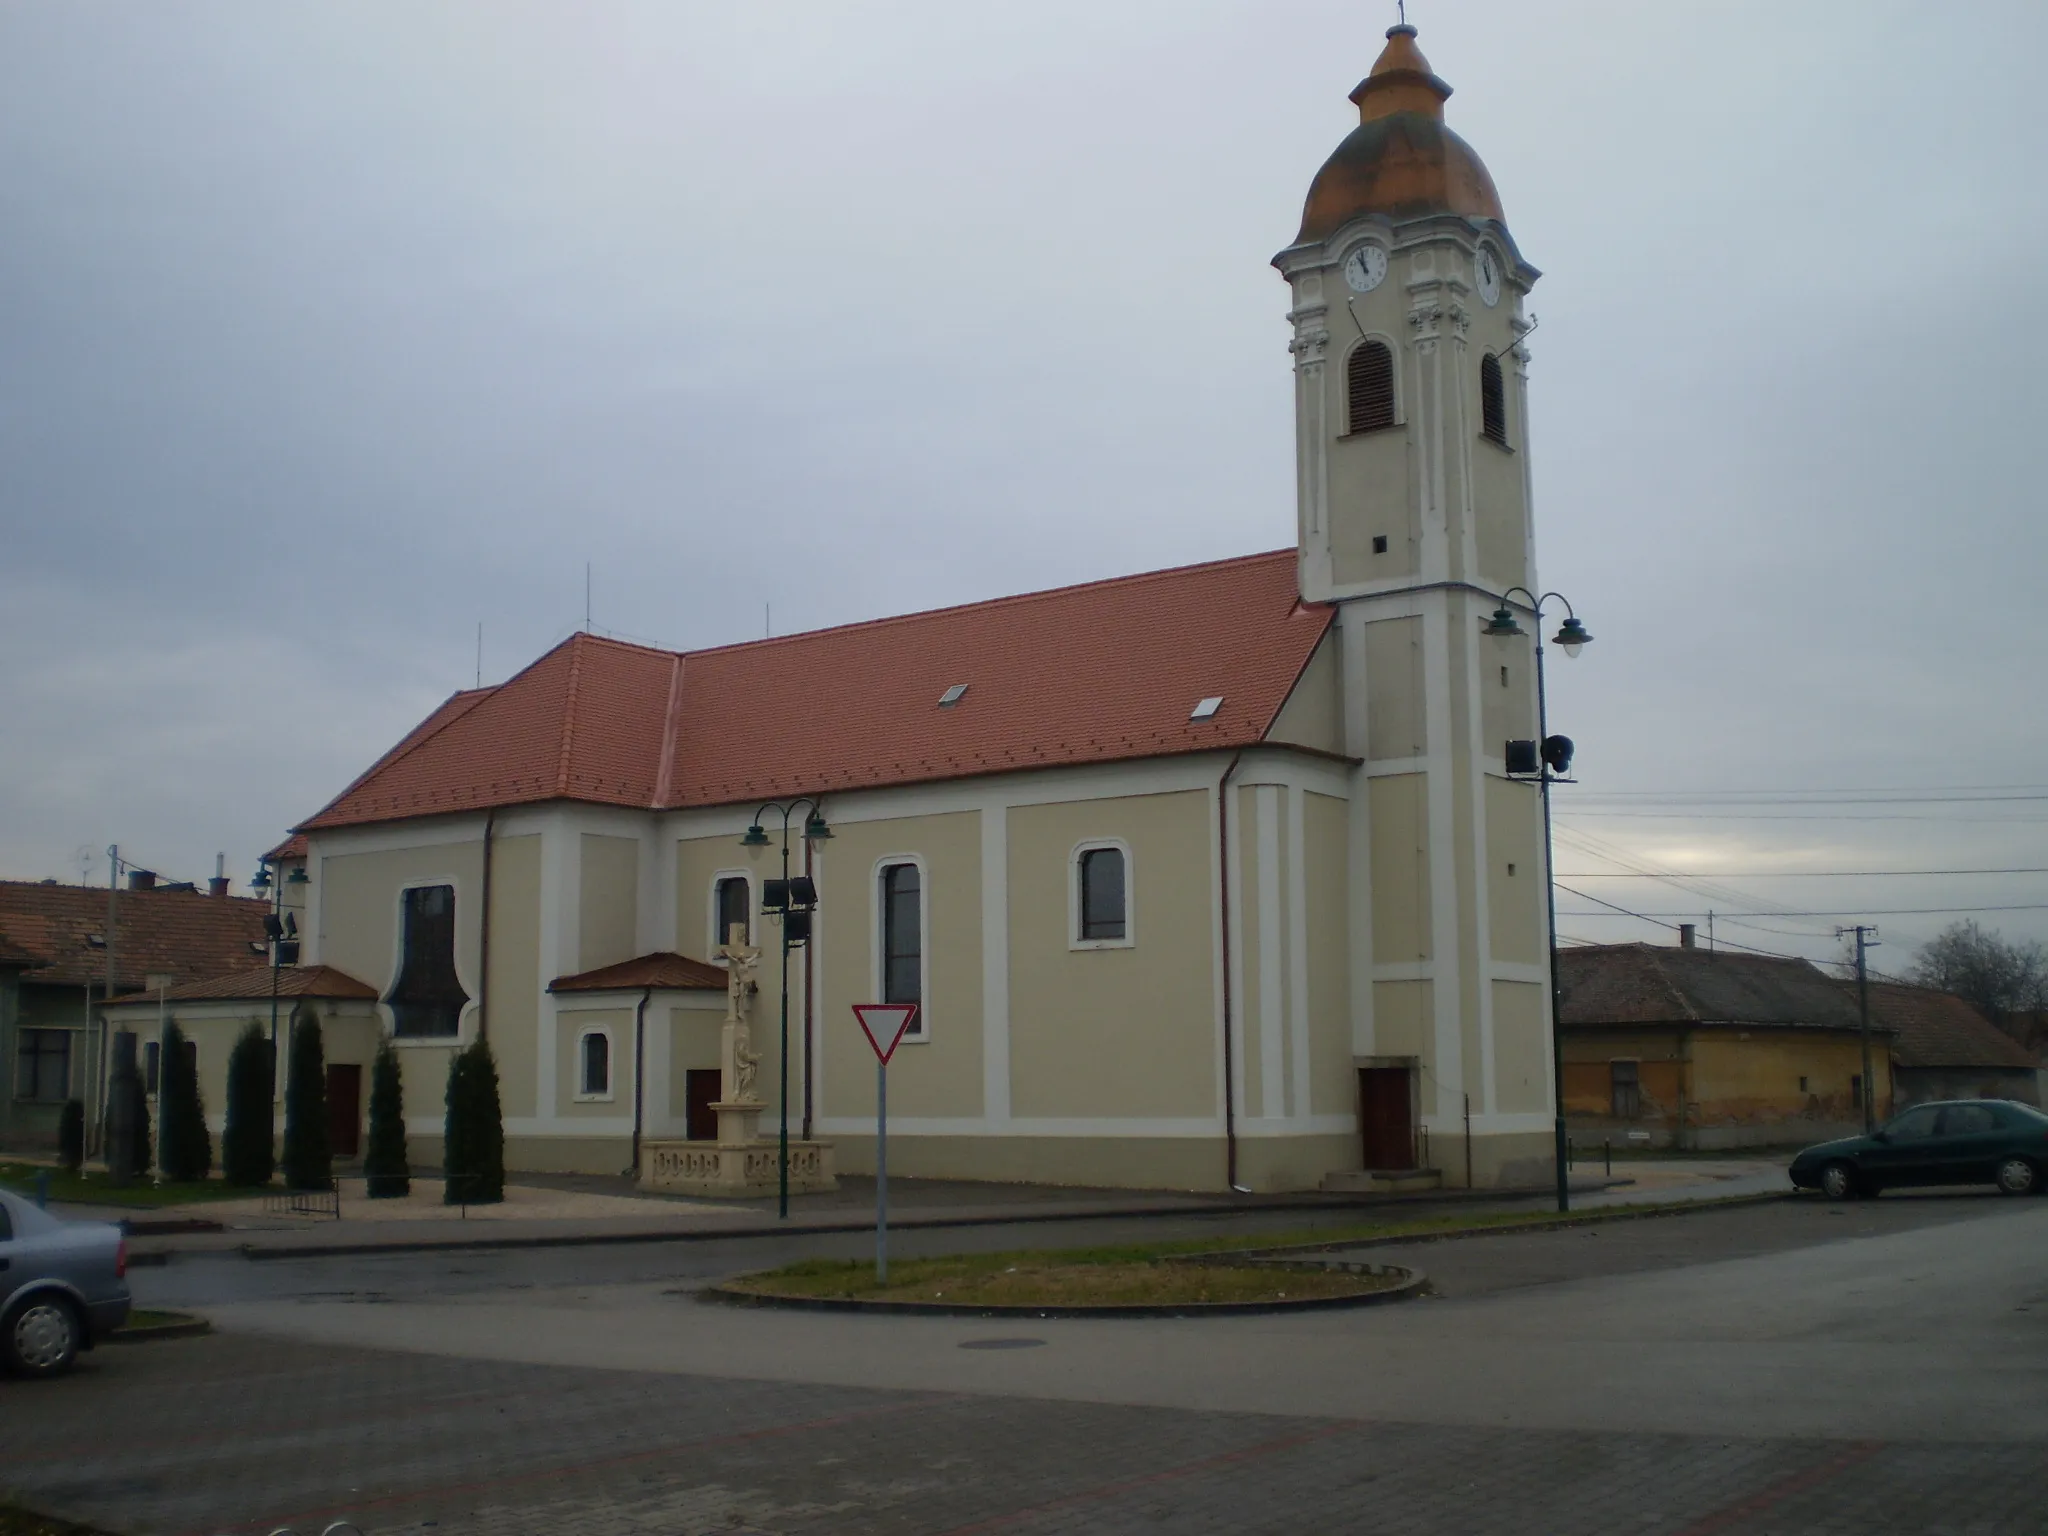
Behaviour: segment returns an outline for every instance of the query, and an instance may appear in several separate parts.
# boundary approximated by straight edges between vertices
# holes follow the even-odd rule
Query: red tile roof
[[[276,995],[281,998],[307,998],[341,1000],[375,1000],[379,995],[375,988],[331,966],[279,966],[276,975]],[[272,995],[272,971],[268,965],[253,969],[241,969],[176,985],[163,994],[166,1002],[266,1000]],[[137,1004],[154,1003],[157,994],[145,992],[128,1000]]]
[[[726,990],[729,973],[713,965],[670,952],[655,952],[575,975],[555,978],[549,985],[550,992],[638,990],[648,988],[663,990]]]
[[[248,946],[263,941],[267,902],[160,888],[140,891],[121,888],[116,894],[116,989],[142,988],[148,975],[171,975],[175,980],[216,975],[264,963]],[[105,951],[89,946],[89,936],[105,936],[108,914],[107,888],[0,880],[0,944],[29,953],[35,964],[21,975],[24,982],[78,985],[105,982]]]
[[[2032,1069],[2039,1065],[2028,1049],[1989,1021],[1964,999],[1931,989],[1896,983],[1871,983],[1869,987],[1872,1021],[1896,1033],[1891,1055],[1902,1067],[2004,1067]],[[1846,997],[1854,1004],[1855,984],[1842,983]]]
[[[678,654],[577,633],[501,686],[455,694],[304,827],[313,830],[561,798],[652,809],[754,802],[768,798],[1247,746],[1263,739],[1331,621],[1332,610],[1299,602],[1293,549],[703,651]],[[1190,720],[1196,702],[1219,694],[1224,703],[1212,719]],[[957,705],[941,709],[938,697],[952,684],[968,685]]]

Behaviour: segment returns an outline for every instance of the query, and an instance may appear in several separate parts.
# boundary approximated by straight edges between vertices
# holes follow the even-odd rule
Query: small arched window
[[[1503,375],[1498,358],[1489,352],[1481,361],[1482,431],[1486,437],[1504,446],[1508,444],[1507,417]]]
[[[1076,922],[1075,942],[1085,946],[1127,944],[1131,937],[1129,901],[1129,864],[1127,851],[1118,844],[1083,846],[1075,855],[1074,874],[1076,883],[1074,911]]]
[[[1383,342],[1367,339],[1353,349],[1347,361],[1348,432],[1359,433],[1394,426],[1396,420],[1392,350]]]
[[[740,942],[751,944],[751,897],[750,882],[743,876],[718,878],[715,886],[714,913],[714,952],[729,942],[735,925],[740,929]]]
[[[579,1095],[588,1098],[610,1097],[611,1092],[611,1044],[608,1034],[598,1030],[592,1030],[583,1034],[580,1041]]]

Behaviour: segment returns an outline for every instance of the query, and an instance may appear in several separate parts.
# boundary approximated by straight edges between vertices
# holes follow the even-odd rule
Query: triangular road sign
[[[871,1004],[852,1004],[855,1015],[880,1062],[886,1065],[915,1020],[918,1010],[915,1004]]]

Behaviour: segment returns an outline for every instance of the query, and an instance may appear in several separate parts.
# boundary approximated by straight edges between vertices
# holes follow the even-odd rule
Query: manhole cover
[[[1000,1337],[961,1341],[958,1348],[974,1350],[997,1350],[1022,1349],[1041,1346],[1046,1343],[1045,1339],[1029,1337]]]

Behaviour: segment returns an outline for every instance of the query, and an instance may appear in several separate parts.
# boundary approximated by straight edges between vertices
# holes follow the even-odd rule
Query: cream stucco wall
[[[1268,734],[1268,740],[1305,746],[1313,750],[1335,754],[1344,753],[1344,717],[1340,644],[1334,631],[1320,642],[1277,716]]]
[[[1187,791],[1015,808],[1008,813],[1011,1112],[1020,1117],[1186,1117],[1214,1115],[1218,1097],[1211,902],[1213,885],[1208,796]],[[1070,894],[1076,848],[1086,840],[1118,839],[1128,847],[1127,886],[1133,941],[1127,948],[1075,948]]]
[[[1425,774],[1397,774],[1368,780],[1372,831],[1373,957],[1381,965],[1431,958],[1431,871],[1427,817],[1429,785]]]
[[[539,1113],[538,1059],[543,989],[552,978],[539,974],[542,862],[541,837],[534,835],[494,837],[492,865],[490,987],[487,996],[488,1027],[500,1077],[501,1103],[506,1116],[525,1116]],[[408,1117],[430,1118],[445,1109],[446,1051],[441,1053],[438,1079],[428,1084],[424,1070],[417,1084],[408,1076],[406,1095]],[[426,1048],[407,1045],[403,1054],[410,1060]]]
[[[818,859],[821,908],[816,1039],[822,1066],[816,1100],[822,1115],[873,1115],[874,1058],[851,1012],[851,1004],[879,999],[879,867],[883,861],[910,860],[920,864],[924,925],[925,995],[917,1037],[900,1046],[890,1068],[890,1112],[908,1117],[975,1117],[984,1111],[981,831],[978,813],[949,813],[841,823]]]
[[[637,839],[585,832],[580,836],[581,874],[579,890],[578,971],[589,971],[630,959],[640,952],[638,941],[638,886],[640,845]]]

